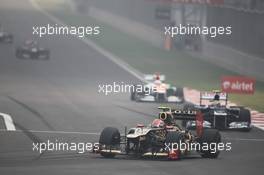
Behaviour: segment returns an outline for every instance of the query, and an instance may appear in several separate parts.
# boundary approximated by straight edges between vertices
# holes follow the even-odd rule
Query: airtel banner
[[[256,80],[252,78],[237,76],[223,76],[221,79],[221,87],[223,92],[230,93],[248,94],[254,94],[255,88],[255,84]]]

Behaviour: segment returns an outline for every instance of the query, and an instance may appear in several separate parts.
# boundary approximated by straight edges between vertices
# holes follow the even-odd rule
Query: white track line
[[[126,71],[140,80],[144,82],[146,82],[146,81],[143,77],[143,73],[137,70],[132,67],[115,55],[102,48],[95,43],[91,40],[87,38],[82,38],[76,37],[92,48],[96,50],[98,52],[103,55],[110,60]],[[39,6],[35,1],[36,0],[29,0],[29,1],[35,9],[39,11],[46,16],[56,23],[65,26],[69,26],[66,24],[62,21],[49,13]]]
[[[87,135],[100,135],[100,133],[92,132],[82,132],[66,131],[44,131],[38,130],[40,131],[36,130],[25,130],[27,131],[19,130],[12,130],[15,132],[24,132],[37,133],[41,133],[56,134],[72,134]],[[1,131],[7,131],[5,130],[0,130]]]
[[[11,131],[15,131],[16,129],[11,116],[7,114],[1,113],[0,112],[0,117],[3,117],[6,128],[6,130]]]
[[[30,130],[25,131],[27,132],[36,133],[40,133],[57,134],[71,134],[88,135],[96,135],[96,136],[100,135],[100,133],[92,132],[79,132],[63,131],[46,131]],[[222,139],[226,140],[241,141],[259,142],[264,142],[264,139],[251,138],[245,139],[247,138],[229,138],[227,137]],[[14,130],[16,131],[12,131],[15,132],[26,132],[22,130]],[[0,130],[0,132],[2,131],[6,131],[4,130]]]

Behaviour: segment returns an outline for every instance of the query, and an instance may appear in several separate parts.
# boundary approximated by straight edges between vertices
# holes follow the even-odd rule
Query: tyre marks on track
[[[2,122],[1,122],[4,126],[3,125],[1,129],[0,127],[1,130],[14,131],[16,130],[16,128],[13,121],[12,117],[9,115],[4,113],[0,113],[0,117]]]

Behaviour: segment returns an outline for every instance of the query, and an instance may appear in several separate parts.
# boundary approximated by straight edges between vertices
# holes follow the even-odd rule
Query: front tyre
[[[49,60],[50,56],[50,54],[49,50],[44,50],[39,52],[38,57],[43,59],[44,60]]]
[[[168,153],[168,159],[171,160],[179,160],[181,157],[181,150],[178,148],[181,141],[183,144],[184,140],[184,134],[180,132],[176,131],[171,131],[167,133],[165,142],[166,146],[167,149],[170,149],[165,151],[169,152]],[[175,149],[175,145],[178,145],[177,149],[176,147]]]
[[[116,153],[112,153],[110,150],[114,150],[118,148],[119,148],[120,144],[120,133],[118,129],[116,128],[111,127],[108,127],[104,128],[100,135],[99,144],[101,145],[102,149],[109,150],[109,151],[110,152],[105,151],[107,152],[102,151],[101,154],[103,157],[107,158],[111,158],[115,157]]]
[[[244,108],[241,108],[240,110],[239,117],[241,122],[247,122],[248,124],[248,128],[241,129],[244,130],[242,131],[249,132],[251,130],[251,126],[250,128],[251,122],[251,114],[249,110]]]
[[[9,44],[13,43],[13,37],[14,36],[10,35],[5,38],[5,42]]]
[[[22,56],[21,51],[20,49],[16,49],[16,53],[15,54],[17,58],[21,58],[22,57],[21,54]]]
[[[133,90],[132,88],[130,98],[131,101],[135,101],[136,99],[136,93],[135,86],[133,86]]]
[[[219,155],[220,151],[218,149],[218,145],[221,141],[221,136],[218,130],[214,129],[205,129],[203,132],[202,136],[199,138],[198,139],[198,143],[200,143],[201,148],[200,152],[202,157],[205,158],[217,158]],[[204,145],[208,145],[207,146],[203,148]]]

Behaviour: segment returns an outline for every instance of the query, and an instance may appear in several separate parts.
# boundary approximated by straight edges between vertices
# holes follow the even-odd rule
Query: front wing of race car
[[[251,124],[248,122],[232,122],[228,124],[224,127],[220,129],[233,130],[250,130],[251,128]],[[196,129],[196,122],[194,121],[188,121],[186,124],[186,128],[190,130],[192,130]],[[208,121],[204,121],[203,123],[203,127],[206,128],[218,128],[214,126],[214,124]]]
[[[183,154],[178,151],[170,151],[162,149],[158,151],[150,151],[138,154],[132,151],[127,151],[127,142],[126,135],[122,135],[121,138],[120,145],[118,146],[112,146],[110,147],[106,145],[102,144],[98,145],[100,146],[96,148],[94,146],[93,151],[93,153],[100,154],[105,157],[110,158],[117,156],[115,155],[131,156],[135,156],[140,155],[141,158],[164,158],[172,160],[177,160],[180,158],[180,154]],[[184,152],[185,156],[187,156],[186,152]]]
[[[38,59],[49,59],[49,51],[47,49],[43,49],[34,48],[30,49],[17,49],[16,56],[19,58],[23,58]]]

